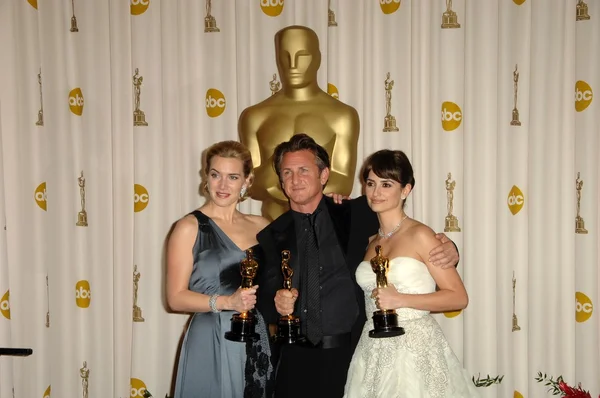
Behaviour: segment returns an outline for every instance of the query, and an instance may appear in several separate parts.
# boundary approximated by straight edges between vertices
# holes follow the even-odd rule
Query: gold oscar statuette
[[[292,314],[286,314],[288,315],[281,316],[278,322],[276,340],[285,344],[294,344],[303,341],[304,339],[300,332],[300,319]],[[283,250],[281,253],[282,258],[281,267],[283,278],[283,288],[290,291],[292,287],[292,278],[294,271],[289,264],[291,254],[289,250]]]
[[[41,67],[38,76],[38,81],[40,93],[40,108],[38,112],[38,119],[36,123],[37,126],[42,126],[44,125],[43,116],[43,103],[42,90],[42,86]]]
[[[274,95],[279,91],[281,87],[281,83],[277,80],[277,74],[273,74],[273,79],[270,81],[270,85],[271,95]]]
[[[394,84],[394,80],[390,80],[390,73],[388,72],[386,76],[386,79],[384,83],[385,87],[386,107],[386,114],[384,118],[384,125],[383,132],[395,132],[400,130],[396,125],[396,121],[395,117],[391,113],[392,91]]]
[[[77,21],[75,14],[74,7],[74,0],[72,0],[72,12],[71,23],[70,32],[78,32]]]
[[[512,328],[512,332],[521,330],[520,326],[518,325],[518,321],[516,313],[516,280],[514,276],[514,271],[513,274],[512,284],[513,290],[513,307]]]
[[[84,398],[88,398],[89,375],[90,371],[87,367],[87,363],[88,362],[84,361],[83,366],[80,370],[80,376],[82,380],[82,397]]]
[[[230,341],[241,342],[255,341],[259,339],[260,336],[255,331],[256,317],[251,311],[245,311],[238,314],[234,314],[231,319],[231,330],[225,333],[225,338]],[[240,271],[242,278],[241,289],[247,289],[252,288],[254,279],[258,270],[258,262],[254,259],[253,249],[246,249],[246,258],[241,261]]]
[[[583,180],[580,179],[580,172],[578,172],[576,182],[577,207],[576,222],[576,228],[575,232],[578,234],[588,234],[588,230],[585,227],[584,219],[580,216],[581,204],[581,199],[583,184]]]
[[[453,210],[453,193],[455,188],[456,182],[451,179],[451,174],[449,172],[446,180],[447,200],[447,210],[448,212],[445,218],[445,225],[444,232],[460,232],[461,230],[459,226],[457,217],[452,214]]]
[[[133,76],[134,96],[134,100],[135,108],[133,114],[134,126],[149,126],[145,119],[145,114],[140,108],[141,86],[143,82],[143,76],[139,76],[139,70],[137,67]]]
[[[514,95],[514,100],[513,102],[514,106],[512,112],[512,119],[510,124],[513,126],[521,126],[521,123],[519,119],[519,112],[517,107],[518,91],[518,82],[519,78],[518,65],[515,65],[515,69],[513,73]]]
[[[590,16],[588,12],[588,5],[582,0],[578,0],[578,2],[576,6],[576,21],[579,21],[590,20]]]
[[[87,213],[85,209],[85,179],[82,170],[81,174],[78,180],[78,184],[80,189],[81,211],[78,212],[78,219],[76,225],[78,226],[87,227],[88,225],[87,217]]]
[[[137,269],[137,265],[134,265],[133,280],[133,322],[144,322],[145,320],[142,315],[142,309],[137,305],[138,295],[138,288],[139,282],[141,275]]]
[[[212,6],[211,4],[211,0],[206,0],[206,15],[204,21],[204,32],[208,33],[211,32],[220,32],[220,29],[217,27],[216,20],[211,14]]]
[[[397,314],[394,309],[383,309],[381,308],[374,312],[372,317],[374,326],[374,329],[369,331],[369,337],[374,338],[381,338],[399,336],[405,333],[404,329],[398,325],[398,319]],[[389,271],[390,263],[389,258],[382,255],[382,247],[378,244],[375,249],[376,254],[370,261],[372,269],[376,276],[376,280],[377,288],[385,288],[388,286],[387,275]]]
[[[444,29],[455,28],[460,28],[460,24],[458,23],[457,14],[452,9],[452,0],[446,0],[446,10],[443,14],[441,27]]]
[[[334,11],[331,8],[331,0],[328,0],[328,26],[330,27],[334,27],[338,26],[335,15]]]
[[[49,304],[49,290],[48,275],[46,275],[46,281],[47,299],[47,307],[46,320],[45,324],[48,329],[50,327],[50,323]]]
[[[275,36],[275,58],[281,83],[281,89],[264,100],[243,110],[238,121],[238,131],[240,140],[251,152],[254,165],[254,182],[249,194],[253,199],[262,202],[262,215],[268,219],[273,220],[289,209],[288,200],[281,188],[279,180],[273,166],[273,155],[275,147],[298,133],[306,133],[327,150],[331,160],[331,169],[325,193],[333,192],[348,195],[352,192],[357,161],[357,149],[360,125],[358,113],[354,108],[333,97],[318,86],[317,73],[321,63],[321,55],[318,36],[314,31],[304,26],[289,26],[277,32]]]

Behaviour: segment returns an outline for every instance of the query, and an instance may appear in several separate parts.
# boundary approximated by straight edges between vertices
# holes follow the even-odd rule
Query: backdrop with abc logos
[[[362,123],[358,159],[381,148],[404,149],[413,163],[417,183],[407,205],[408,214],[451,236],[461,251],[460,271],[471,298],[466,311],[436,315],[454,349],[485,397],[545,397],[545,387],[534,380],[538,371],[559,376],[600,394],[600,324],[595,306],[599,300],[598,206],[600,107],[594,96],[600,89],[600,0],[553,0],[427,1],[371,0],[201,0],[101,0],[11,0],[0,4],[0,346],[33,347],[33,357],[0,359],[0,398],[61,397],[141,396],[146,388],[159,398],[169,393],[178,346],[188,316],[168,313],[164,300],[164,240],[172,222],[202,203],[198,193],[201,151],[216,140],[237,139],[237,118],[243,109],[268,97],[278,86],[272,38],[277,30],[294,23],[309,26],[318,33],[323,54],[318,83],[333,96],[357,109]],[[259,214],[259,202],[243,202],[240,210]],[[396,131],[384,131],[386,116],[394,116]],[[391,107],[386,106],[386,79],[391,95]],[[357,180],[353,195],[361,193]]]

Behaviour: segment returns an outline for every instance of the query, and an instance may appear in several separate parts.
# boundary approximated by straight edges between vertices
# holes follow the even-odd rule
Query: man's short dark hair
[[[330,168],[330,161],[328,153],[321,145],[317,144],[313,138],[306,134],[302,133],[291,136],[290,141],[283,142],[276,147],[274,151],[273,162],[273,166],[277,174],[280,181],[281,181],[281,163],[284,155],[288,153],[296,152],[304,150],[307,150],[314,154],[316,159],[316,164],[320,173],[326,168]]]

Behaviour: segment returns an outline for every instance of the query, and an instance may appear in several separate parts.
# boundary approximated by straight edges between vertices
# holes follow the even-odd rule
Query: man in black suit
[[[268,324],[276,324],[279,316],[293,313],[300,318],[305,343],[279,346],[275,385],[275,398],[311,397],[324,397],[331,398],[342,397],[349,363],[365,322],[364,296],[355,279],[355,270],[364,257],[369,237],[377,233],[379,226],[377,216],[370,209],[364,196],[338,204],[322,193],[328,179],[330,163],[327,151],[306,134],[298,134],[276,148],[272,159],[283,190],[290,201],[290,210],[283,214],[258,234],[257,238],[264,255],[258,278],[258,308]],[[457,264],[458,256],[455,244],[442,234],[439,238],[443,243],[432,251],[432,260],[442,266],[451,266]],[[294,271],[291,291],[283,289],[283,278],[281,268],[281,253],[284,249],[291,252],[290,266]]]

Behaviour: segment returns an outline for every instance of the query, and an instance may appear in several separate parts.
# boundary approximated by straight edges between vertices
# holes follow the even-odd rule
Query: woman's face
[[[207,185],[210,197],[213,202],[219,206],[225,207],[238,202],[242,188],[248,186],[248,180],[244,175],[243,168],[243,164],[241,160],[233,158],[225,158],[218,156],[214,156],[211,160],[207,178]]]
[[[397,181],[390,179],[378,177],[373,171],[370,171],[366,183],[365,191],[368,203],[371,208],[374,212],[379,213],[394,209],[401,209],[404,201],[410,190],[410,185],[408,184],[404,187]]]

